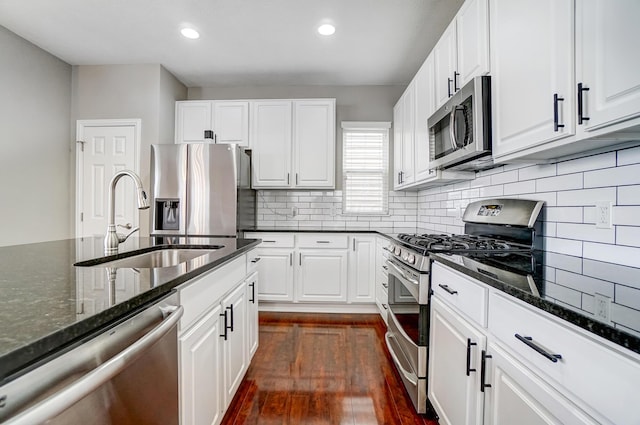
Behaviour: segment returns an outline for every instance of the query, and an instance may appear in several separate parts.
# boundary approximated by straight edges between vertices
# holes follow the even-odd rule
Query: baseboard
[[[349,313],[372,314],[379,314],[380,312],[376,304],[375,303],[359,304],[337,304],[315,303],[289,303],[267,302],[263,301],[259,303],[259,311],[280,312],[311,313]]]

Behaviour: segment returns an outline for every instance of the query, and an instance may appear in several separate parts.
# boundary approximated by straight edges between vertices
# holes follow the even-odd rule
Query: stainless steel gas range
[[[423,234],[400,234],[386,248],[389,254],[386,264],[388,268],[388,297],[389,311],[388,330],[385,336],[387,346],[399,373],[418,413],[427,413],[427,363],[429,335],[430,261],[429,255],[433,253],[454,254],[465,254],[465,260],[484,273],[509,273],[508,277],[519,285],[529,287],[533,293],[539,283],[533,277],[540,269],[540,261],[535,253],[540,246],[540,213],[544,202],[519,199],[492,199],[470,203],[464,212],[465,235]]]

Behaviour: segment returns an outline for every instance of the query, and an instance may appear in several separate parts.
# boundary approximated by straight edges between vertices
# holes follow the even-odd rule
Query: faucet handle
[[[127,240],[126,239],[134,233],[138,231],[139,231],[139,227],[136,227],[129,233],[125,235],[118,233],[117,235],[119,244],[120,243],[122,243]],[[127,226],[123,226],[121,227],[125,227]]]
[[[121,227],[127,229],[132,229],[132,225],[131,223],[127,223],[124,225],[118,224],[117,227]]]

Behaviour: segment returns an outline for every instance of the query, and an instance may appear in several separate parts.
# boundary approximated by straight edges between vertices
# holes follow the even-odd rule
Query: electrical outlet
[[[612,203],[609,201],[596,201],[596,228],[600,228],[609,229],[612,227]]]
[[[610,320],[611,312],[611,298],[607,297],[607,296],[596,293],[595,296],[595,308],[594,315],[599,319],[605,322],[610,323],[611,319]]]

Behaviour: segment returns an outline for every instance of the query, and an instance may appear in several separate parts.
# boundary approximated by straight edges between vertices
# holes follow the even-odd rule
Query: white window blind
[[[343,214],[370,215],[384,215],[388,213],[388,123],[343,123]]]

